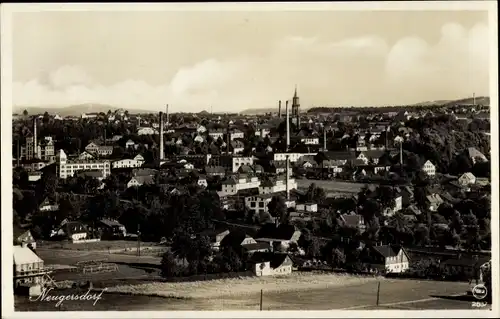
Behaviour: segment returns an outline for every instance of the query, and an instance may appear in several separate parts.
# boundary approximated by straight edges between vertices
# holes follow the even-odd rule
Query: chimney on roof
[[[160,133],[159,131],[160,137],[160,151],[159,149],[160,155],[159,154],[160,161],[164,160],[164,142],[163,140],[164,136],[163,119],[163,112],[160,111],[159,115],[159,119]],[[160,164],[161,166],[161,163]]]
[[[288,101],[286,101],[286,152],[290,151],[289,150],[290,142],[290,136],[289,119],[289,112]]]

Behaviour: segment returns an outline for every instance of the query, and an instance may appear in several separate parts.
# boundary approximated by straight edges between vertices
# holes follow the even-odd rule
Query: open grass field
[[[38,247],[46,249],[56,249],[75,250],[80,251],[84,250],[101,251],[112,251],[129,249],[130,250],[136,250],[138,245],[137,241],[131,240],[104,240],[96,242],[80,243],[63,242],[59,242],[43,241],[38,243]],[[150,242],[141,242],[141,247],[159,247],[158,243]]]
[[[297,185],[299,189],[301,188],[306,189],[313,183],[322,188],[327,192],[352,193],[358,193],[362,188],[365,184],[361,183],[347,182],[332,180],[316,180],[300,179],[296,179]]]
[[[358,278],[333,278],[337,275],[329,275],[332,279],[326,280],[326,275],[318,275],[300,276],[296,275],[293,279],[277,278],[267,278],[259,285],[257,279],[238,279],[219,281],[220,291],[216,288],[216,283],[172,283],[172,288],[186,290],[177,293],[187,295],[183,298],[166,298],[140,295],[104,293],[101,300],[94,306],[92,302],[78,301],[65,301],[62,311],[102,311],[111,310],[132,311],[136,310],[157,311],[182,310],[260,310],[260,289],[263,289],[263,310],[426,310],[441,310],[472,309],[472,299],[458,296],[463,294],[468,287],[465,283],[406,280],[394,280],[371,278],[365,281]],[[17,297],[15,301],[16,311],[57,311],[53,303],[29,301],[26,297]],[[379,279],[381,283],[379,305],[376,305],[376,292]],[[242,291],[245,286],[251,287],[246,291]],[[152,284],[159,288],[162,284]],[[211,290],[207,290],[208,285],[212,285]],[[196,287],[202,290],[197,294]],[[326,281],[322,286],[319,281]],[[291,284],[296,285],[291,290]],[[306,282],[313,282],[309,286]],[[235,289],[231,289],[230,282]],[[68,292],[61,293],[56,294],[68,294]]]

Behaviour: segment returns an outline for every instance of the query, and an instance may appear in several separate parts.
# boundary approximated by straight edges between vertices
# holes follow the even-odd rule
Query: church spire
[[[298,97],[297,96],[297,84],[295,84],[294,98]]]

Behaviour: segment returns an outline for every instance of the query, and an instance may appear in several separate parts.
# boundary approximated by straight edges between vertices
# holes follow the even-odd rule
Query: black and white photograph
[[[386,316],[372,310],[389,311],[389,315],[498,317],[498,166],[498,50],[496,1],[255,3],[71,4],[2,4],[2,282],[3,311],[6,317],[33,317],[49,311],[55,318],[91,312],[98,316],[148,317],[153,312],[188,311],[203,317],[206,310],[241,315],[305,317],[308,310],[324,316],[343,309],[342,316]]]

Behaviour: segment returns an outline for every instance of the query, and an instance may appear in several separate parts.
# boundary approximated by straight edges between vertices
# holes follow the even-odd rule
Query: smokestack
[[[290,144],[290,138],[289,117],[289,112],[288,101],[286,101],[286,152],[288,152]]]
[[[326,132],[326,128],[325,127],[323,128],[324,132],[324,146],[323,151],[327,152],[325,151],[327,151],[327,147],[326,134],[327,136]]]
[[[280,119],[281,117],[281,100],[279,100],[279,106],[278,113]]]
[[[287,155],[286,158],[286,196],[287,202],[290,198],[289,183],[289,155]]]
[[[166,108],[166,126],[168,132],[169,126],[169,106],[167,103]]]
[[[474,107],[476,104],[475,97],[475,93],[473,93],[473,103]]]
[[[163,116],[163,112],[161,112],[159,113],[159,117],[160,125],[159,123],[160,129],[160,157],[159,155],[160,161],[164,159],[164,140],[163,142],[164,134]]]
[[[33,126],[34,124],[33,142],[33,153],[32,157],[34,158],[38,158],[37,143],[37,116],[35,116],[34,119]]]

